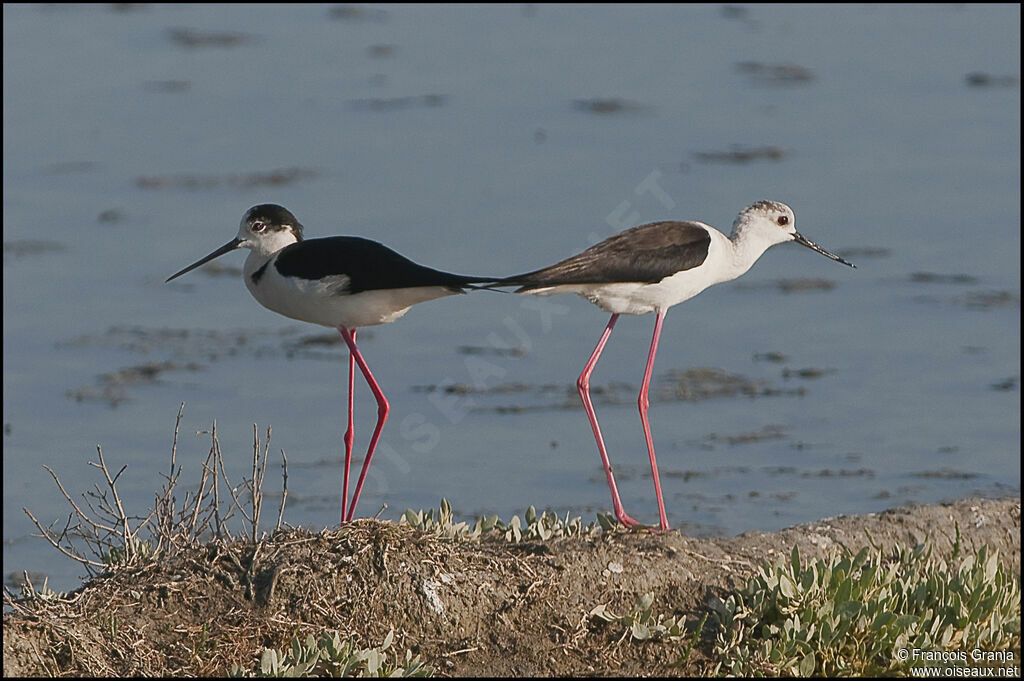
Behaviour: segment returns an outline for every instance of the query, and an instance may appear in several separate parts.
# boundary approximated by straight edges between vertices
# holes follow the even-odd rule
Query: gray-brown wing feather
[[[517,292],[558,285],[624,283],[656,283],[679,272],[700,266],[706,259],[710,247],[711,235],[702,225],[690,222],[663,221],[638,226],[624,231],[597,244],[578,254],[545,268],[500,280],[501,284],[521,286]]]

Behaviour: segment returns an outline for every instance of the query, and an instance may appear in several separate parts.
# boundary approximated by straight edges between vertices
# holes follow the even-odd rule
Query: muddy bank
[[[936,553],[948,558],[959,527],[962,548],[972,552],[985,543],[999,550],[1001,561],[1020,579],[1020,501],[970,499],[951,504],[904,508],[863,516],[839,516],[773,533],[753,532],[730,538],[694,539],[672,532],[660,536],[645,530],[602,533],[588,537],[513,544],[498,540],[450,542],[395,523],[361,519],[341,529],[312,534],[301,530],[282,532],[260,545],[205,546],[173,560],[96,579],[63,601],[4,613],[4,675],[224,675],[234,662],[250,670],[264,647],[284,648],[292,636],[332,629],[374,646],[394,627],[396,650],[410,649],[442,675],[675,675],[701,672],[715,635],[710,624],[685,668],[670,666],[680,658],[679,643],[630,640],[617,625],[590,615],[601,604],[611,613],[628,613],[639,595],[653,593],[656,613],[685,618],[689,629],[704,615],[709,599],[743,583],[758,561],[789,553],[795,544],[806,559],[826,556],[832,549],[930,542]]]

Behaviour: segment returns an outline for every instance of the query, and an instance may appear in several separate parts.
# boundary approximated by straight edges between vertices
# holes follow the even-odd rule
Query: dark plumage
[[[243,222],[263,222],[270,230],[281,230],[288,229],[293,233],[297,241],[303,241],[303,226],[291,212],[282,206],[275,204],[261,204],[252,207],[246,212],[243,218]]]
[[[578,254],[545,268],[501,279],[498,285],[519,285],[518,292],[559,285],[625,283],[656,283],[679,272],[700,266],[706,260],[712,238],[704,227],[692,222],[662,221],[642,225],[626,230],[599,243]]]
[[[286,247],[277,255],[274,266],[282,276],[313,280],[333,276],[344,275],[350,280],[345,292],[352,294],[374,290],[429,286],[443,286],[459,292],[472,283],[493,282],[494,278],[471,277],[444,272],[418,264],[378,242],[359,237],[337,236],[299,241]]]

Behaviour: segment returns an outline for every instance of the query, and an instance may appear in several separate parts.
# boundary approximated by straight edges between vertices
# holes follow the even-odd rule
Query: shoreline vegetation
[[[62,595],[27,580],[19,595],[4,589],[4,676],[203,676],[410,675],[415,676],[718,675],[910,675],[912,668],[956,671],[1020,669],[1020,499],[967,499],[947,504],[907,507],[859,516],[839,516],[782,530],[703,539],[642,529],[624,530],[606,515],[593,522],[529,508],[521,517],[455,522],[448,501],[429,511],[407,511],[399,522],[364,519],[316,532],[283,524],[284,493],[272,533],[260,530],[263,485],[269,457],[269,430],[263,442],[254,426],[252,478],[233,488],[225,479],[215,430],[199,484],[178,503],[175,456],[153,509],[140,517],[127,514],[117,493],[116,481],[98,449],[104,484],[78,504],[51,470],[74,518],[66,528],[38,527],[56,549],[84,564],[92,579],[74,592]]]

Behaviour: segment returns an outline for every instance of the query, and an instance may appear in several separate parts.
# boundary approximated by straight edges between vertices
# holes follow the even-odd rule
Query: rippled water
[[[778,7],[656,6],[325,7],[321,6],[4,6],[4,567],[48,573],[55,588],[70,588],[82,571],[36,538],[23,506],[45,523],[63,523],[69,510],[42,465],[51,466],[75,497],[103,480],[88,463],[102,445],[128,507],[143,513],[166,473],[177,406],[187,402],[177,450],[184,485],[197,481],[214,419],[234,478],[247,475],[253,423],[273,426],[271,451],[286,450],[289,463],[288,521],[321,527],[337,522],[345,401],[345,353],[328,330],[290,322],[257,306],[239,280],[240,254],[165,286],[164,278],[230,239],[249,205],[273,201],[291,208],[312,235],[351,234],[374,238],[427,265],[470,274],[503,275],[547,265],[627,226],[658,219],[700,219],[726,231],[738,210],[767,197],[793,205],[801,233],[858,264],[852,271],[795,246],[775,247],[741,280],[711,289],[668,314],[655,371],[651,417],[671,524],[693,534],[733,533],[974,494],[1020,494],[1020,9],[1015,6]],[[611,506],[600,463],[573,384],[608,318],[578,297],[530,299],[478,292],[424,304],[393,325],[361,331],[361,347],[392,402],[392,415],[358,510],[387,517],[450,499],[458,515],[521,513],[528,504],[587,516]],[[593,378],[595,401],[627,510],[645,523],[658,518],[635,400],[654,322],[651,316],[621,319]],[[371,395],[358,387],[357,450],[364,447],[375,418]]]

